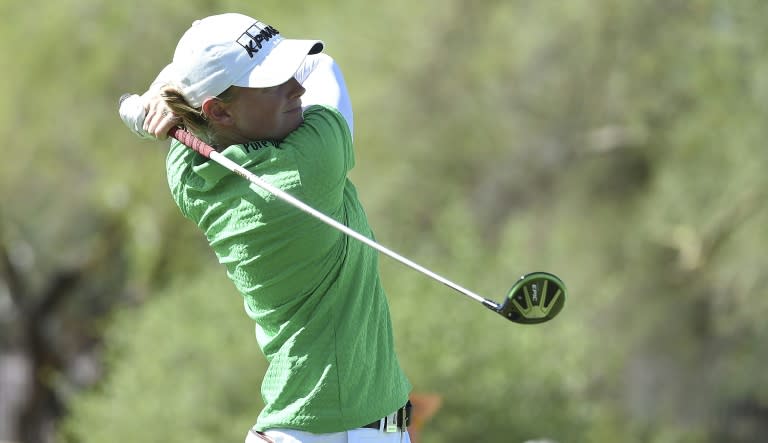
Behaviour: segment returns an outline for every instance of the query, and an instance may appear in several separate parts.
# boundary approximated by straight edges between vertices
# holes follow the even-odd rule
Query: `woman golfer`
[[[167,158],[167,174],[172,195],[184,216],[198,225],[244,299],[245,312],[256,322],[256,338],[269,363],[260,391],[265,405],[245,442],[410,442],[407,430],[409,384],[395,355],[389,310],[380,279],[377,252],[287,204],[173,140]],[[143,96],[134,96],[121,105],[121,117],[136,134],[161,139],[176,125],[185,127],[226,156],[267,181],[357,231],[372,236],[366,216],[347,174],[354,165],[352,111],[343,78],[335,62],[323,52],[322,41],[286,39],[274,28],[242,14],[222,14],[196,21],[180,39],[173,58]]]

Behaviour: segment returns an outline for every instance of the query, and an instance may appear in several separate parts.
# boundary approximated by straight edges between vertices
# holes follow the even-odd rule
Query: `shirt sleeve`
[[[340,207],[347,175],[354,165],[354,152],[350,133],[342,115],[335,109],[319,106],[313,106],[305,114],[305,122],[279,145],[282,150],[290,152],[295,160],[301,179],[303,196],[306,203],[327,214]]]
[[[304,87],[306,91],[302,98],[303,109],[305,110],[314,105],[326,106],[337,110],[343,117],[349,128],[350,134],[353,134],[353,115],[351,102],[344,78],[340,68],[333,58],[323,53],[307,56],[304,62],[294,76]]]

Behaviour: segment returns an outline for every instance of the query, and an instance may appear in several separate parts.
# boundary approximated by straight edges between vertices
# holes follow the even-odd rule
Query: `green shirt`
[[[166,163],[171,192],[183,214],[199,226],[243,298],[246,312],[256,323],[256,338],[269,363],[261,389],[265,404],[254,429],[291,428],[316,433],[337,432],[362,426],[392,412],[406,403],[410,386],[396,359],[389,310],[378,272],[378,252],[284,202],[174,140]],[[305,112],[305,122],[280,143],[263,141],[227,147],[222,154],[279,188],[356,231],[373,238],[367,219],[347,172],[354,166],[353,146],[348,126],[338,111],[316,105]]]

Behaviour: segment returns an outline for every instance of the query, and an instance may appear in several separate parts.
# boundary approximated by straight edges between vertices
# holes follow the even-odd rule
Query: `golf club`
[[[184,129],[176,127],[168,131],[170,136],[201,155],[213,161],[298,209],[314,217],[354,239],[359,241],[397,261],[429,277],[480,303],[511,321],[520,324],[533,324],[542,323],[552,319],[563,309],[567,293],[564,283],[555,275],[545,272],[534,272],[523,275],[514,283],[503,302],[499,303],[483,297],[447,279],[374,241],[306,204],[291,195],[267,182],[218,152],[212,147]],[[124,94],[119,101],[120,107],[131,94]]]

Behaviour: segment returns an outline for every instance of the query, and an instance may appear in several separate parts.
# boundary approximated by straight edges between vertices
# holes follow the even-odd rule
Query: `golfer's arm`
[[[295,75],[296,79],[303,85],[306,91],[302,98],[302,105],[304,109],[314,105],[324,105],[338,110],[347,122],[351,133],[353,133],[353,115],[351,103],[342,72],[334,60],[328,55],[323,53],[308,56]]]
[[[144,123],[146,116],[149,103],[160,98],[160,90],[169,83],[171,66],[169,65],[162,70],[151,84],[147,91],[140,96],[135,94],[125,96],[120,100],[119,113],[121,118],[125,124],[133,133],[141,138],[152,139],[158,138],[144,130]]]

